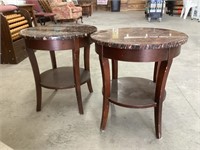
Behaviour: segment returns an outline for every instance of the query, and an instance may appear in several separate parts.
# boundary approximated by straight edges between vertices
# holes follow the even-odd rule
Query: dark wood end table
[[[80,85],[87,83],[89,92],[93,92],[90,75],[90,60],[89,62],[90,45],[92,42],[90,39],[90,34],[96,31],[97,29],[96,27],[87,25],[81,25],[75,24],[73,25],[62,25],[43,27],[39,27],[29,28],[25,29],[20,32],[23,37],[25,38],[26,48],[31,64],[35,80],[37,100],[36,110],[39,111],[41,110],[42,97],[41,93],[42,91],[42,87],[52,89],[60,89],[75,88],[79,111],[80,114],[83,114],[83,108],[82,103],[81,90]],[[49,52],[52,64],[52,68],[40,73],[39,66],[35,54],[35,50],[40,50],[44,51]],[[72,50],[72,56],[73,66],[58,67],[56,61],[55,52],[62,50]],[[79,55],[81,46],[84,48],[84,68],[79,68]]]
[[[156,137],[159,138],[161,137],[161,129],[162,109],[162,105],[166,95],[165,88],[166,83],[171,64],[172,64],[173,58],[179,55],[181,49],[181,45],[187,41],[188,37],[187,35],[181,32],[166,29],[150,28],[121,28],[117,29],[102,30],[97,32],[91,35],[92,40],[95,42],[96,52],[99,56],[99,59],[101,67],[103,86],[103,107],[101,124],[100,129],[103,130],[105,129],[108,117],[109,107],[110,102],[117,105],[124,107],[133,108],[145,108],[154,107],[155,127],[156,133]],[[137,62],[155,62],[154,73],[153,80],[135,77],[122,77],[118,78],[118,61]],[[112,63],[112,70],[110,72],[109,62],[109,58]],[[111,79],[110,75],[112,71],[112,77]]]

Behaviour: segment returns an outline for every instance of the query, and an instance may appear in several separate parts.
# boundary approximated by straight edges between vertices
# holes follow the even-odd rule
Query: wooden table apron
[[[108,47],[100,44],[95,44],[97,54],[98,52],[102,72],[103,84],[103,108],[101,126],[101,130],[105,129],[108,116],[109,106],[109,101],[120,106],[132,108],[143,108],[154,107],[155,117],[155,127],[157,139],[161,137],[161,123],[162,103],[165,97],[165,86],[167,79],[168,74],[174,57],[178,56],[180,54],[181,46],[176,47],[172,48],[154,49],[124,49]],[[128,104],[128,102],[124,103],[120,101],[116,97],[112,98],[112,89],[115,88],[114,92],[117,92],[118,80],[118,61],[139,62],[155,62],[154,71],[153,81],[155,84],[155,90],[154,101],[150,102],[149,101],[145,104],[133,104],[135,103]],[[110,77],[109,59],[113,60],[112,61],[112,83]]]

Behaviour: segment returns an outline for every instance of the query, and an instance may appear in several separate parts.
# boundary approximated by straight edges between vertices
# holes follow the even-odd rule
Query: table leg
[[[118,77],[118,61],[117,60],[113,60],[112,58],[112,80],[115,79],[119,78]],[[115,112],[116,111],[115,108],[115,104],[111,103],[111,112]],[[118,85],[119,84],[115,84],[115,82],[114,82],[113,81],[111,86],[116,88],[117,89],[116,92],[118,91]],[[110,88],[113,90],[114,90],[114,88]],[[111,93],[113,92],[112,90]],[[115,85],[113,85],[114,83]]]
[[[55,69],[57,68],[56,57],[55,56],[55,52],[54,51],[50,51],[51,62],[52,64],[52,68]]]
[[[27,48],[27,53],[29,57],[30,62],[32,67],[33,72],[35,81],[36,91],[37,102],[36,107],[36,111],[41,111],[41,103],[42,93],[42,89],[40,83],[41,79],[40,78],[40,74],[38,65],[37,60],[35,56],[35,53],[33,49]]]
[[[116,60],[112,60],[112,79],[117,79],[118,77],[118,61]]]
[[[81,114],[85,113],[83,112],[82,99],[81,94],[80,81],[80,77],[79,62],[79,56],[80,52],[79,47],[79,39],[75,39],[74,41],[74,45],[75,45],[74,49],[72,49],[73,61],[73,65],[74,77],[75,87],[77,100],[78,104],[79,112]]]
[[[160,62],[155,62],[154,69],[153,78],[153,82],[156,83],[158,74],[158,71],[160,66]]]
[[[84,48],[84,63],[85,69],[89,71],[90,69],[90,44],[88,43],[89,44],[85,47]],[[87,82],[87,85],[90,93],[94,92],[93,91],[91,80],[91,76],[90,78]]]
[[[103,56],[99,55],[99,57],[102,73],[103,89],[103,102],[102,117],[101,121],[100,130],[104,130],[105,129],[108,117],[109,107],[109,99],[108,99],[110,96],[110,73],[109,62],[107,58],[103,58]]]
[[[170,68],[172,63],[172,59],[170,59],[166,61],[162,61],[160,64],[158,72],[158,75],[156,79],[156,85],[155,100],[157,104],[155,108],[154,109],[154,116],[155,124],[156,136],[157,138],[161,138],[161,133],[162,133],[161,129],[162,121],[162,105],[164,100],[164,96],[165,88],[166,83]]]

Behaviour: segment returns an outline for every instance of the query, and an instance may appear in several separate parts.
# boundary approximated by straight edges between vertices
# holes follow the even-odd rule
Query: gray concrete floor
[[[162,22],[155,21],[149,22],[145,19],[143,11],[132,11],[128,12],[96,12],[90,17],[84,17],[84,24],[95,25],[99,30],[117,27],[156,27],[176,30],[187,33],[189,37],[188,42],[182,46],[181,54],[175,58],[171,69],[166,87],[167,94],[163,109],[163,124],[162,128],[163,132],[161,140],[156,139],[154,129],[153,108],[145,109],[129,109],[116,106],[110,110],[107,127],[104,133],[101,133],[99,129],[101,119],[102,101],[102,96],[101,92],[102,84],[100,67],[97,54],[95,53],[94,44],[91,47],[91,73],[94,92],[90,95],[86,85],[82,85],[82,95],[85,115],[79,115],[74,89],[54,91],[47,89],[43,89],[43,97],[42,112],[35,112],[36,101],[34,80],[30,64],[28,58],[16,65],[0,65],[0,140],[7,145],[16,150],[111,150],[196,150],[200,149],[200,92],[200,50],[199,46],[200,42],[200,24],[196,20],[192,20],[188,17],[185,21],[177,16],[172,16],[164,15]],[[138,76],[152,79],[152,75],[153,63],[131,63],[121,62],[119,65],[119,76]],[[71,65],[71,53],[70,52],[57,52],[59,66]],[[41,67],[41,71],[50,66],[49,55],[43,52],[38,52],[39,62],[42,63]]]

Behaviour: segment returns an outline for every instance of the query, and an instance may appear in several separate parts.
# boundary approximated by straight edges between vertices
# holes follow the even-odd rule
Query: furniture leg
[[[75,20],[76,24],[78,23],[78,19],[81,19],[81,23],[83,23],[83,17],[82,16],[80,17]]]
[[[155,100],[157,104],[155,108],[154,109],[155,124],[156,136],[158,139],[161,138],[162,130],[161,132],[162,126],[161,128],[162,124],[162,105],[164,100],[165,84],[166,86],[167,77],[169,73],[170,68],[172,63],[172,59],[170,59],[166,61],[162,61],[160,64],[159,70],[158,71],[158,75],[156,81],[156,85]]]
[[[51,62],[52,64],[52,68],[55,69],[57,68],[56,57],[55,56],[55,52],[54,51],[50,51]]]
[[[89,72],[90,68],[90,45],[88,42],[88,45],[84,47],[84,64],[85,70],[88,70]],[[93,91],[91,80],[91,76],[90,78],[87,82],[87,85],[90,93],[94,92]]]
[[[36,88],[37,102],[36,111],[41,111],[41,107],[42,95],[42,87],[40,85],[36,86]]]
[[[162,102],[159,102],[155,108],[154,109],[155,126],[156,136],[158,139],[161,138],[162,134],[161,136],[162,132],[162,126],[161,128],[162,124]]]
[[[108,99],[110,96],[110,77],[109,62],[107,58],[103,58],[103,56],[100,56],[99,59],[100,59],[100,63],[102,72],[103,88],[103,102],[102,117],[101,121],[100,130],[105,130],[106,125],[108,117],[109,107],[109,99]]]
[[[74,42],[75,47],[74,48],[72,51],[73,55],[72,53],[73,57],[72,55],[73,59],[73,65],[74,77],[75,87],[77,100],[78,104],[79,112],[81,114],[85,113],[83,112],[82,99],[81,94],[80,81],[80,77],[79,62],[79,39],[75,39]]]
[[[27,48],[27,53],[29,57],[30,62],[32,67],[33,72],[35,81],[36,91],[37,102],[36,107],[36,111],[41,111],[41,103],[42,93],[42,89],[40,83],[41,80],[40,77],[39,69],[36,57],[35,58],[35,54],[33,50],[29,48]]]
[[[81,15],[80,20],[81,18],[81,23],[83,23],[83,17]]]
[[[118,77],[118,61],[117,60],[113,60],[112,58],[112,79],[117,79]]]
[[[180,18],[182,18],[184,14],[185,10],[185,8],[183,6],[181,13]]]
[[[102,116],[100,130],[103,131],[105,130],[107,122],[109,109],[109,103],[108,98],[105,97],[107,96],[103,96],[103,105]]]
[[[50,20],[56,24],[57,24],[57,22],[54,17],[53,15],[52,17],[51,15]]]
[[[41,26],[43,25],[43,21],[41,15],[40,17],[39,15],[38,20]]]
[[[183,19],[186,19],[189,12],[190,8],[185,8],[184,16]]]
[[[156,83],[159,69],[160,63],[161,62],[155,62],[154,67],[153,80],[154,83]]]

